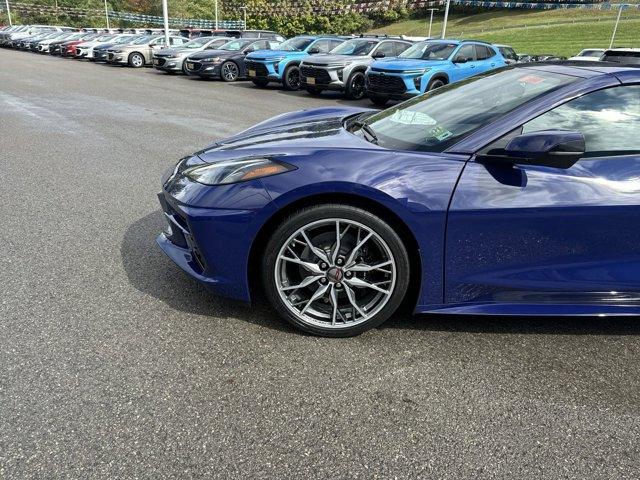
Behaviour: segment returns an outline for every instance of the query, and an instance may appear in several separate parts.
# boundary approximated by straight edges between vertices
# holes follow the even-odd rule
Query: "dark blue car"
[[[268,120],[184,159],[166,174],[159,197],[168,222],[158,244],[181,268],[222,295],[248,301],[262,288],[275,309],[294,326],[317,335],[350,336],[381,324],[405,302],[417,313],[540,315],[640,315],[640,69],[602,64],[540,64],[505,68],[453,84],[380,112],[355,108],[327,108],[290,113]]]

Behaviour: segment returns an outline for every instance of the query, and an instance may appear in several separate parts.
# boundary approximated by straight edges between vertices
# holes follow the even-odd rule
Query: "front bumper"
[[[213,63],[197,61],[191,61],[187,59],[185,61],[185,68],[189,74],[193,75],[197,75],[204,78],[219,78],[220,76],[222,63]]]
[[[108,58],[108,55],[106,51],[101,50],[95,51],[94,49],[93,56],[89,58],[94,61],[97,62],[107,62]]]
[[[343,79],[344,67],[321,67],[302,64],[300,72],[301,88],[316,87],[324,90],[343,91],[345,90],[345,85]]]
[[[155,240],[167,256],[189,275],[206,285],[214,293],[243,301],[250,301],[249,279],[247,274],[249,254],[253,237],[251,233],[256,215],[255,210],[245,210],[192,207],[180,204],[164,191],[158,195],[164,216],[167,222],[165,229]]]
[[[128,55],[124,52],[121,53],[107,52],[107,57],[106,59],[107,63],[114,64],[125,64],[127,63]]]
[[[245,65],[248,79],[265,80],[271,82],[281,82],[281,80],[279,62],[274,61],[270,62],[264,62],[252,60],[246,60]]]
[[[393,73],[373,71],[368,71],[365,77],[365,85],[366,91],[369,97],[373,97],[386,98],[396,100],[402,100],[410,98],[420,94],[420,91],[416,88],[414,78],[419,78],[422,76],[409,75],[405,75]]]
[[[166,71],[181,71],[183,66],[184,58],[154,57],[152,63],[154,68],[159,70]]]

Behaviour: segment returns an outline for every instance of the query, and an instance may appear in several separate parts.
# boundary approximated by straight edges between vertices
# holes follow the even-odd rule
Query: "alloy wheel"
[[[364,96],[365,90],[365,82],[364,75],[360,73],[356,73],[352,78],[349,88],[350,94],[353,99],[360,99]]]
[[[332,218],[312,222],[296,230],[280,248],[275,265],[275,279],[277,291],[286,308],[305,324],[331,329],[349,328],[367,321],[383,309],[393,294],[397,276],[397,266],[390,247],[374,230],[358,222],[342,218]]]
[[[139,54],[133,54],[131,58],[131,62],[134,67],[137,68],[142,67],[144,63],[144,61],[143,57]]]
[[[298,68],[290,68],[287,73],[287,83],[290,89],[295,90],[299,89],[301,81],[300,80],[300,72]]]
[[[224,80],[229,82],[234,81],[238,78],[238,68],[236,64],[232,62],[226,62],[222,67],[222,76]]]

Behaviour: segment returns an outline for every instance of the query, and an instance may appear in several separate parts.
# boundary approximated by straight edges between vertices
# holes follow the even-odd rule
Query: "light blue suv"
[[[341,38],[333,36],[309,36],[305,35],[292,38],[282,43],[276,50],[266,50],[254,52],[248,55],[245,60],[248,76],[256,86],[264,87],[270,82],[281,82],[286,90],[298,90],[301,84],[300,77],[300,62],[305,58],[314,54],[326,53],[345,41]]]
[[[368,95],[375,105],[383,106],[390,99],[405,99],[484,72],[505,66],[507,62],[495,46],[481,41],[442,39],[444,40],[428,40],[420,42],[403,52],[399,57],[383,59],[373,63],[366,72],[365,84]]]

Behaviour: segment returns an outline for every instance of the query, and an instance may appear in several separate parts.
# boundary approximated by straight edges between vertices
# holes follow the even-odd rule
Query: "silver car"
[[[314,95],[318,95],[324,90],[331,90],[344,92],[349,99],[362,99],[365,95],[365,70],[376,59],[387,57],[395,57],[410,47],[413,43],[402,38],[384,37],[362,37],[349,40],[334,48],[329,54],[313,55],[303,60],[300,66],[301,86]]]
[[[184,67],[184,60],[193,53],[205,50],[213,50],[217,49],[226,43],[232,40],[232,38],[226,37],[198,37],[180,46],[159,51],[154,53],[153,58],[153,64],[154,68],[168,73],[175,73],[181,71],[189,76],[188,70]]]
[[[115,46],[107,51],[107,62],[111,64],[117,64],[128,65],[134,68],[140,68],[152,63],[153,58],[153,54],[165,47],[165,39],[164,35],[149,35],[136,40],[131,43]],[[169,36],[169,46],[177,46],[189,42],[186,38],[179,36]]]

